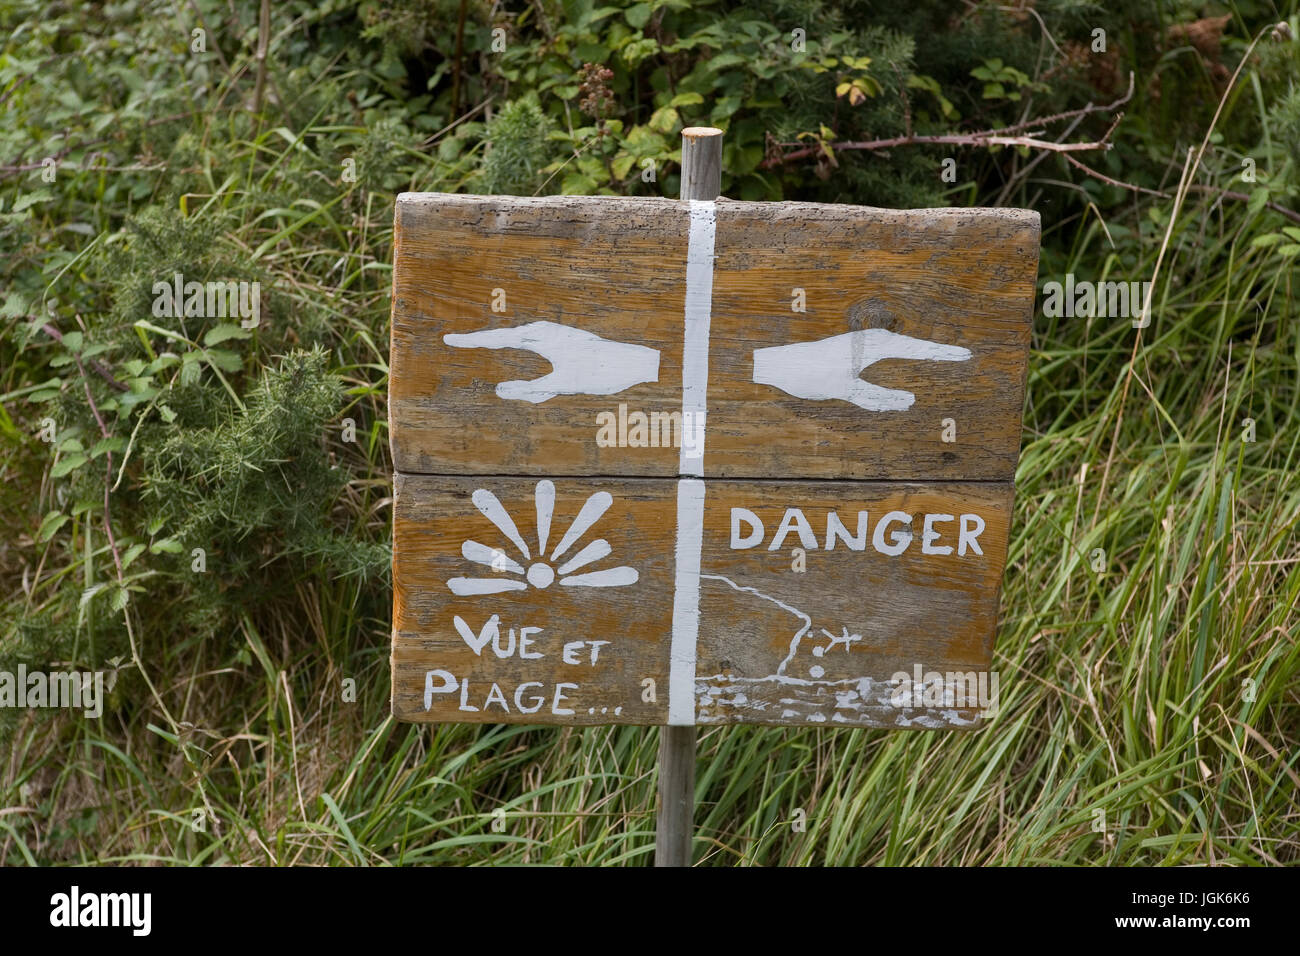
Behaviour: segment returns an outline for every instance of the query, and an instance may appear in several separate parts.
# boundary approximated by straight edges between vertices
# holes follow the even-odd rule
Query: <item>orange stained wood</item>
[[[908,211],[795,203],[753,203],[718,200],[708,364],[708,427],[703,476],[1011,480],[1015,467],[1037,261],[1038,214],[1019,210],[951,209]],[[622,415],[670,416],[682,410],[683,314],[689,223],[688,205],[667,200],[578,197],[528,198],[404,194],[397,204],[390,394],[393,451],[397,470],[404,473],[675,476],[680,463],[674,447],[600,442],[601,422]],[[871,413],[841,398],[809,399],[755,380],[755,351],[813,343],[863,330],[878,330],[969,352],[960,362],[884,358],[863,371],[863,380],[912,395],[911,407]],[[555,364],[524,346],[449,344],[445,337],[515,330],[546,322],[658,353],[655,377],[606,394],[557,394],[540,402],[499,396],[501,383],[534,381],[550,374]],[[563,346],[560,362],[600,366],[605,356],[587,341]],[[954,422],[960,440],[944,442],[945,419]]]
[[[893,706],[890,678],[901,672],[986,672],[997,615],[997,588],[1005,558],[1011,490],[1006,483],[717,482],[706,484],[701,555],[697,668],[690,688],[696,722],[920,727],[973,725],[977,707],[908,708]],[[396,485],[393,705],[397,717],[419,721],[663,724],[667,721],[675,576],[676,481],[658,479],[556,479],[544,548],[536,479],[399,476]],[[608,494],[609,504],[587,531],[553,557],[589,501]],[[473,500],[477,491],[490,491],[518,535],[513,541]]]
[[[1000,683],[990,667],[1007,546],[1037,263],[1039,217],[1024,210],[954,209],[903,211],[811,204],[570,197],[533,198],[403,194],[397,202],[389,408],[395,472],[392,712],[402,720],[574,724],[737,723],[967,729],[995,710]]]

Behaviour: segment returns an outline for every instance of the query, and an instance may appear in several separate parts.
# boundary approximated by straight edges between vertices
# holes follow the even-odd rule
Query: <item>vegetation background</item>
[[[903,206],[1008,205],[1039,209],[1044,223],[1040,279],[1155,280],[1149,328],[1107,317],[1036,318],[996,667],[1002,675],[1001,715],[978,735],[718,727],[700,733],[695,858],[705,864],[1288,864],[1300,859],[1299,459],[1300,27],[1295,0],[949,0],[694,0],[395,0],[281,0],[259,3],[0,0],[0,253],[0,667],[107,669],[114,685],[102,720],[66,711],[0,709],[0,863],[240,864],[647,864],[653,856],[656,730],[400,725],[388,718],[390,470],[385,403],[393,198],[399,190],[676,195],[680,128],[708,123],[726,128],[723,190],[729,197]],[[970,134],[1121,98],[1134,82],[1109,150],[1075,154],[980,145],[838,150],[835,143],[918,134]],[[261,282],[262,324],[153,317],[151,285],[179,271],[188,279]],[[1048,141],[1100,140],[1113,120],[1106,110],[1036,127]]]

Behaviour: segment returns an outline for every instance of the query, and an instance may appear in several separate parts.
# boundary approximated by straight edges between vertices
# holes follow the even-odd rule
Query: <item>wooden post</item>
[[[710,127],[691,127],[683,130],[680,195],[680,200],[716,200],[720,194],[722,143],[722,130]]]
[[[692,726],[665,726],[660,729],[658,804],[655,865],[659,867],[691,866],[692,860],[693,823],[696,744],[696,728]],[[683,130],[680,200],[714,200],[720,195],[721,186],[722,130],[710,127],[692,127]]]

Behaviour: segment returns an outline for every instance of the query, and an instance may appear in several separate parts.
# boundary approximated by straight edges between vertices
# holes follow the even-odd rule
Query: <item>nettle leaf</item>
[[[213,346],[231,339],[246,339],[251,338],[252,332],[234,324],[222,323],[211,329],[204,336],[204,346]]]
[[[603,164],[600,159],[593,156],[584,156],[577,160],[578,169],[599,181],[605,171]]]
[[[717,101],[711,114],[711,121],[716,125],[723,125],[741,106],[743,101],[741,96],[726,96]]]
[[[94,597],[107,586],[107,582],[101,582],[83,590],[79,600],[79,609],[84,611],[85,608]]]
[[[652,3],[647,2],[643,2],[635,4],[624,12],[624,16],[628,24],[634,28],[639,30],[643,28],[648,21],[653,11]]]
[[[97,442],[92,448],[90,452],[90,457],[94,459],[107,452],[119,452],[124,451],[126,443],[124,439],[119,437],[110,437]]]
[[[61,478],[85,464],[89,460],[84,454],[73,454],[60,460],[54,467],[51,472],[51,477],[56,478]]]
[[[197,353],[190,352],[185,354],[180,375],[180,384],[184,387],[191,386],[197,384],[201,377],[201,368],[197,358]]]
[[[615,177],[621,180],[627,177],[635,161],[635,157],[631,153],[624,152],[614,158],[611,164],[611,169]]]
[[[232,351],[217,349],[210,349],[205,351],[204,356],[209,363],[222,371],[233,373],[241,370],[243,366],[243,361],[240,355]]]
[[[150,378],[136,378],[128,380],[130,391],[120,396],[118,400],[122,407],[131,407],[153,399],[161,393]]]
[[[148,547],[143,543],[135,543],[125,553],[122,559],[122,565],[124,570]]]
[[[588,195],[597,188],[597,183],[592,177],[580,172],[573,172],[565,176],[561,186],[561,193],[568,195]]]
[[[640,125],[634,127],[629,131],[624,143],[625,148],[633,152],[639,157],[655,156],[667,149],[667,143],[662,135]]]
[[[71,453],[75,452],[79,453],[84,451],[84,447],[78,438],[66,434],[56,445],[59,451]]]
[[[643,38],[623,45],[620,51],[620,56],[630,67],[635,68],[643,61],[658,52],[660,46],[657,40],[650,38]]]
[[[15,202],[11,211],[14,213],[22,212],[35,204],[49,201],[54,198],[53,194],[47,189],[42,188],[19,197]]]
[[[151,543],[149,548],[151,554],[165,553],[178,554],[183,552],[183,546],[180,542],[173,538],[165,538]]]
[[[57,510],[53,510],[46,514],[40,525],[37,536],[38,542],[45,542],[51,539],[61,526],[69,520],[68,516]]]
[[[646,125],[651,129],[663,133],[671,133],[676,127],[679,122],[679,114],[675,108],[669,106],[658,109],[654,112]]]
[[[26,315],[30,309],[30,301],[17,291],[11,291],[6,298],[4,305],[0,307],[0,318],[16,318]]]
[[[128,589],[120,587],[115,587],[112,593],[111,604],[114,611],[122,611],[130,600],[130,593]]]
[[[580,29],[590,27],[601,20],[616,13],[622,12],[618,6],[607,6],[589,11],[580,17],[577,25]]]

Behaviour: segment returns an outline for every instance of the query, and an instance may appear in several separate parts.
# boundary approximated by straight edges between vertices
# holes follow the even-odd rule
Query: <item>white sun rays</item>
[[[535,488],[537,538],[537,557],[536,561],[514,521],[495,495],[486,489],[477,489],[471,496],[472,502],[518,550],[527,566],[511,558],[498,548],[492,548],[473,540],[462,542],[462,555],[468,561],[491,568],[498,576],[489,578],[457,577],[446,582],[451,591],[459,597],[526,590],[529,586],[544,590],[558,579],[560,585],[572,587],[619,587],[636,583],[640,575],[634,568],[622,566],[578,574],[573,573],[612,554],[611,545],[603,538],[592,541],[556,568],[556,563],[609,509],[613,500],[609,493],[602,491],[592,494],[548,558],[546,554],[555,502],[555,486],[549,479],[542,479]],[[515,575],[523,579],[501,576],[505,574]]]

